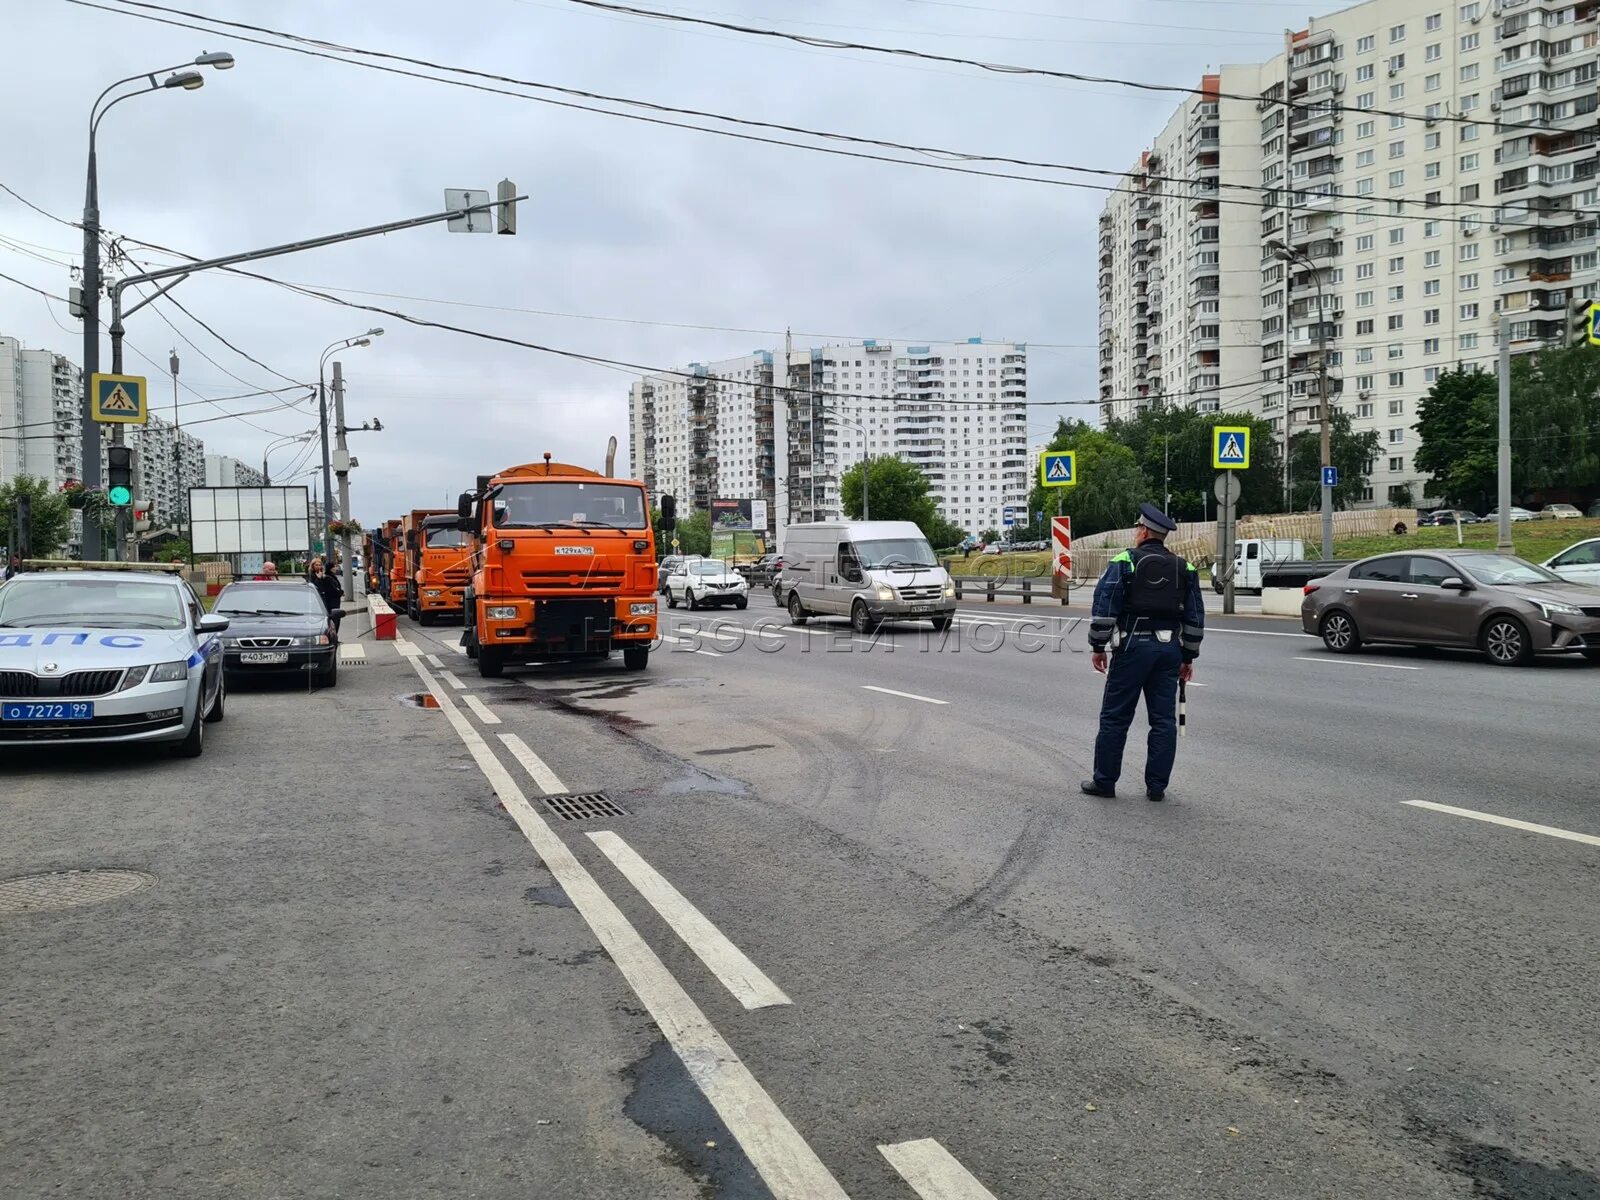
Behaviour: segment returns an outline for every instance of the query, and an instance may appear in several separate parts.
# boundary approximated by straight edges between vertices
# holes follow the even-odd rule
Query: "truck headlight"
[[[630,616],[640,616],[653,615],[657,610],[657,605],[653,602],[630,603]]]
[[[151,668],[148,682],[152,684],[182,682],[188,680],[189,668],[187,661],[176,661],[159,664]]]
[[[894,592],[891,587],[884,585],[878,585],[876,588],[876,598],[882,601],[889,601],[894,599]]]
[[[515,620],[519,614],[514,606],[491,606],[486,609],[486,617],[491,620]]]
[[[955,598],[956,594],[956,589],[953,581],[947,581],[944,586],[943,591],[943,595],[947,598]]]

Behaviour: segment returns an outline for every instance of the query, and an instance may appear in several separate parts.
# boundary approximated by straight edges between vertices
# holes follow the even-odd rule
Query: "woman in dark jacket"
[[[342,613],[343,595],[341,585],[325,570],[322,558],[317,558],[312,560],[308,566],[308,580],[318,592],[334,623],[336,639]]]

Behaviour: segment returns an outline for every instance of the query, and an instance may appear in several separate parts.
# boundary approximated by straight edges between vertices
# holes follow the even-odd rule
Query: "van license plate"
[[[29,722],[86,721],[94,718],[94,704],[87,702],[42,703],[13,703],[0,705],[0,718],[6,721]]]

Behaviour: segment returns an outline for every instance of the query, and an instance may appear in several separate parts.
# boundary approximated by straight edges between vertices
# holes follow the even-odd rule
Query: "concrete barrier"
[[[1299,616],[1304,598],[1303,588],[1275,587],[1264,587],[1261,592],[1261,610],[1263,615],[1292,616]]]
[[[394,640],[397,636],[396,613],[381,596],[369,595],[367,599],[373,625],[374,637],[378,640]]]

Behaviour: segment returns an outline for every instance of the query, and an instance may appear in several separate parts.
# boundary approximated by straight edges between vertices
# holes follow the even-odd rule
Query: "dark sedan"
[[[212,611],[229,618],[229,630],[224,642],[224,664],[227,673],[234,678],[271,674],[309,674],[319,686],[333,687],[337,685],[338,645],[332,617],[314,586],[298,580],[240,582],[223,588]]]
[[[1328,649],[1342,654],[1357,651],[1365,642],[1478,648],[1496,665],[1525,665],[1537,654],[1582,653],[1589,661],[1600,663],[1600,589],[1571,584],[1545,568],[1503,552],[1440,550],[1423,553],[1386,554],[1347,565],[1306,585],[1301,617],[1305,631],[1321,637]]]

